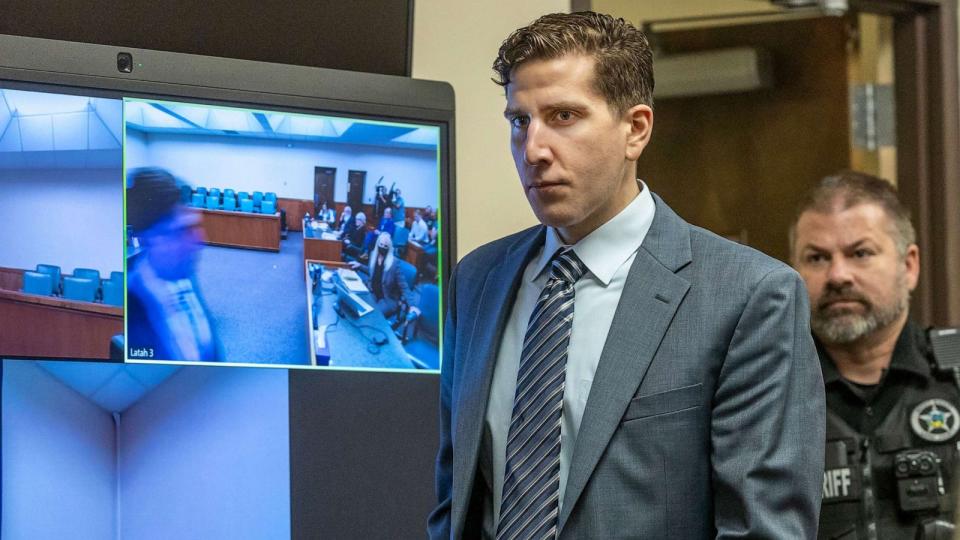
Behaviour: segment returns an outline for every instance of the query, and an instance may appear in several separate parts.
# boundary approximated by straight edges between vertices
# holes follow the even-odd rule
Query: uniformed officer
[[[790,232],[791,260],[807,284],[811,307],[811,327],[816,339],[826,388],[827,410],[826,462],[819,537],[832,539],[915,538],[918,530],[926,530],[924,538],[938,538],[953,526],[952,479],[957,447],[960,395],[951,378],[932,368],[924,333],[908,316],[909,298],[918,281],[920,258],[908,211],[902,206],[893,187],[884,180],[861,173],[845,172],[823,179],[801,206]]]

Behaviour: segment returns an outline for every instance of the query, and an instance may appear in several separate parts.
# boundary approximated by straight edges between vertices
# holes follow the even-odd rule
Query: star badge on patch
[[[960,429],[960,412],[954,405],[943,399],[935,398],[919,403],[912,411],[910,418],[911,428],[915,434],[926,441],[935,442],[944,442],[955,436]]]

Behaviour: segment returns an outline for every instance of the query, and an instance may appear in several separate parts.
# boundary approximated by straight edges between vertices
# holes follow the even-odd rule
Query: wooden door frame
[[[958,33],[957,0],[851,0],[851,10],[890,15],[894,22],[894,44],[898,191],[903,201],[912,210],[921,256],[920,282],[913,296],[912,317],[925,324],[942,325],[960,325],[960,89],[958,85]]]
[[[912,213],[921,255],[920,281],[912,299],[911,316],[924,325],[960,325],[960,93],[958,59],[958,0],[849,0],[850,11],[890,15],[894,22],[894,88],[896,115],[897,180],[900,197]],[[571,11],[590,10],[591,0],[571,0]]]

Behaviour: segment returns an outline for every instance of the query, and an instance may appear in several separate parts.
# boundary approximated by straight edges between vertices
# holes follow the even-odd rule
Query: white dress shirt
[[[648,188],[640,181],[641,193],[621,212],[575,244],[572,249],[589,270],[575,285],[574,315],[566,365],[561,432],[560,473],[560,502],[561,506],[576,438],[597,367],[631,264],[653,221],[655,205]],[[545,243],[540,252],[527,265],[503,334],[496,360],[485,419],[481,453],[481,471],[493,494],[485,501],[484,534],[493,537],[498,521],[504,481],[506,444],[511,419],[522,347],[529,319],[536,305],[538,298],[550,275],[550,263],[554,253],[565,245],[553,227],[547,229]]]

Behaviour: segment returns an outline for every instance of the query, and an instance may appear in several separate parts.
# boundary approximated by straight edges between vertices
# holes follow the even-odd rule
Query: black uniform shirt
[[[846,538],[913,538],[920,521],[931,516],[930,512],[906,513],[899,510],[897,482],[893,467],[897,453],[913,449],[934,451],[942,461],[941,470],[948,495],[941,498],[941,508],[932,514],[952,522],[953,504],[950,496],[956,450],[956,434],[941,443],[923,440],[911,424],[911,414],[921,404],[932,399],[941,399],[955,407],[960,403],[960,396],[950,378],[935,374],[929,364],[925,335],[917,325],[908,321],[897,339],[890,363],[877,385],[859,385],[843,378],[821,343],[817,343],[825,385],[828,414],[827,441],[829,449],[832,441],[844,441],[847,454],[837,457],[836,463],[825,470],[825,497],[821,512],[819,539]],[[843,471],[849,475],[850,483],[842,486],[844,495],[827,495],[828,475]]]
[[[896,342],[889,367],[885,370],[878,385],[872,388],[858,385],[843,378],[825,349],[819,341],[815,339],[820,359],[826,391],[827,408],[838,414],[850,427],[862,434],[872,434],[896,405],[907,389],[926,386],[926,382],[931,378],[931,369],[926,360],[925,339],[922,330],[909,320]]]

